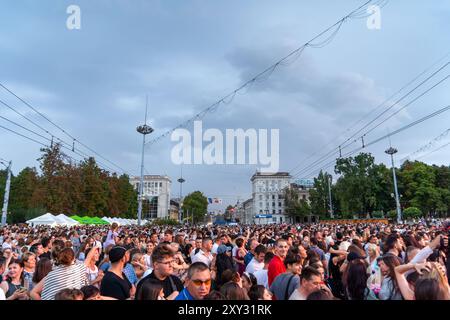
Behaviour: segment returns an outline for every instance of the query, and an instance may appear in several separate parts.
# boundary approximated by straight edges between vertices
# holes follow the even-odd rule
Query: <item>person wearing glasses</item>
[[[186,286],[174,300],[201,300],[210,293],[211,285],[211,273],[207,265],[202,262],[195,262],[189,267],[186,282]]]
[[[156,246],[152,253],[151,258],[153,265],[153,272],[141,279],[137,285],[136,296],[140,296],[140,291],[142,288],[143,284],[151,279],[156,279],[161,282],[162,286],[163,286],[164,296],[167,300],[173,300],[183,289],[183,284],[177,276],[173,275],[174,271],[174,265],[175,261],[174,257],[175,253],[171,245],[169,244],[163,244]]]

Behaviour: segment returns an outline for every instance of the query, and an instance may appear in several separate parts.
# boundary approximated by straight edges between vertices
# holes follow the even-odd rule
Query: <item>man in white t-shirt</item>
[[[268,267],[270,262],[274,256],[275,255],[271,252],[267,252],[265,255],[264,260],[264,268],[260,270],[254,272],[253,275],[256,277],[258,285],[262,285],[267,289],[269,290],[268,277]]]
[[[212,242],[211,238],[204,238],[202,241],[202,247],[198,253],[192,258],[192,264],[196,262],[202,262],[208,266],[210,269],[213,258],[213,257],[211,253],[212,246]]]
[[[309,294],[317,290],[321,289],[322,285],[322,280],[320,272],[312,267],[308,266],[302,270],[301,276],[300,285],[290,296],[289,300],[306,300]]]
[[[267,250],[265,246],[263,245],[258,245],[254,250],[255,254],[251,261],[249,263],[246,268],[246,272],[254,274],[257,271],[264,269],[264,258]]]

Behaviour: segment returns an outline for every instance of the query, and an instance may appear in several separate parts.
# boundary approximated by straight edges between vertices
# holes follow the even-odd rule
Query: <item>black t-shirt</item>
[[[154,272],[152,272],[152,273],[146,276],[146,277],[139,281],[139,282],[136,289],[136,297],[140,295],[139,294],[142,284],[146,281],[147,281],[151,279],[155,279],[159,281],[163,287],[164,296],[166,297],[173,293],[174,291],[178,291],[181,292],[184,288],[182,281],[176,276],[172,275],[169,277],[167,277],[163,280],[158,279],[154,274]]]
[[[51,251],[46,251],[48,252],[42,253],[39,257],[39,259],[45,258],[49,258],[47,259],[51,260]]]
[[[132,286],[126,276],[122,273],[123,279],[119,277],[113,272],[107,271],[104,276],[101,283],[100,290],[100,294],[104,296],[111,297],[121,300],[127,300],[130,296],[130,290]]]

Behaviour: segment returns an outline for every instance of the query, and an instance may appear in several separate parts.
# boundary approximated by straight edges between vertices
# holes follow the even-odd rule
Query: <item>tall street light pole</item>
[[[11,180],[11,171],[12,161],[10,161],[7,168],[7,178],[5,190],[3,206],[2,210],[1,225],[2,227],[6,225],[7,216],[7,212],[9,199],[10,186]]]
[[[143,135],[142,151],[141,158],[141,171],[139,188],[138,209],[138,224],[140,227],[142,220],[142,213],[143,191],[144,169],[144,157],[145,141],[146,135],[151,133],[153,132],[153,128],[146,124],[147,119],[148,101],[148,95],[146,98],[146,108],[144,125],[139,126],[136,128],[137,132]]]
[[[401,224],[402,217],[400,205],[399,196],[398,192],[396,175],[394,161],[393,155],[398,152],[398,150],[392,147],[391,147],[384,152],[388,154],[391,156],[391,160],[393,173],[394,189],[395,195],[396,204],[397,218],[397,222]]]
[[[182,222],[182,207],[183,203],[182,202],[182,185],[185,181],[185,179],[183,179],[182,170],[182,165],[181,168],[181,177],[177,180],[180,184],[180,192],[179,213],[179,221]]]

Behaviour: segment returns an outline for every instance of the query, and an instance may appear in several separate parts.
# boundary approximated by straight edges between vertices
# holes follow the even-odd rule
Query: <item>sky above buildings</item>
[[[139,174],[142,137],[134,129],[143,122],[147,93],[149,123],[155,130],[147,139],[152,139],[192,117],[331,25],[365,1],[188,0],[30,1],[2,1],[0,13],[0,81],[73,136],[132,175]],[[203,120],[204,129],[215,128],[224,133],[226,129],[279,129],[280,171],[299,172],[298,178],[310,178],[317,174],[320,164],[308,170],[301,170],[344,141],[355,131],[385,109],[379,109],[350,130],[348,128],[425,70],[424,74],[383,106],[390,105],[450,59],[450,43],[448,39],[450,3],[445,1],[434,2],[401,0],[388,2],[381,10],[381,29],[368,29],[366,18],[347,20],[329,45],[322,48],[307,48],[299,58],[288,65],[279,67],[266,80],[257,82],[237,95],[231,102],[206,115]],[[222,198],[225,205],[245,200],[251,195],[250,178],[258,165],[215,165],[183,165],[183,194],[200,189],[206,196]],[[364,139],[369,142],[450,104],[449,80],[448,79],[368,134]],[[392,145],[398,148],[397,163],[450,128],[449,111],[390,138]],[[146,147],[145,174],[166,174],[172,178],[172,195],[178,197],[180,166],[172,163],[171,151],[176,143],[168,137]],[[0,158],[12,160],[15,175],[25,166],[38,166],[39,145],[0,128]],[[70,138],[37,115],[0,87],[0,99],[57,136],[70,142]],[[425,155],[420,161],[449,166],[450,146],[427,155],[431,151],[449,142],[450,134],[415,156]],[[450,73],[448,65],[421,88],[384,115],[388,116]],[[68,5],[79,5],[81,12],[81,30],[69,30],[66,25]],[[390,141],[384,140],[367,148],[378,162],[390,163],[385,151]],[[0,115],[41,133],[47,135],[4,106],[0,104]],[[0,124],[46,143],[43,139],[0,119]],[[345,150],[349,151],[360,145],[359,141]],[[93,152],[77,146],[89,155]]]

